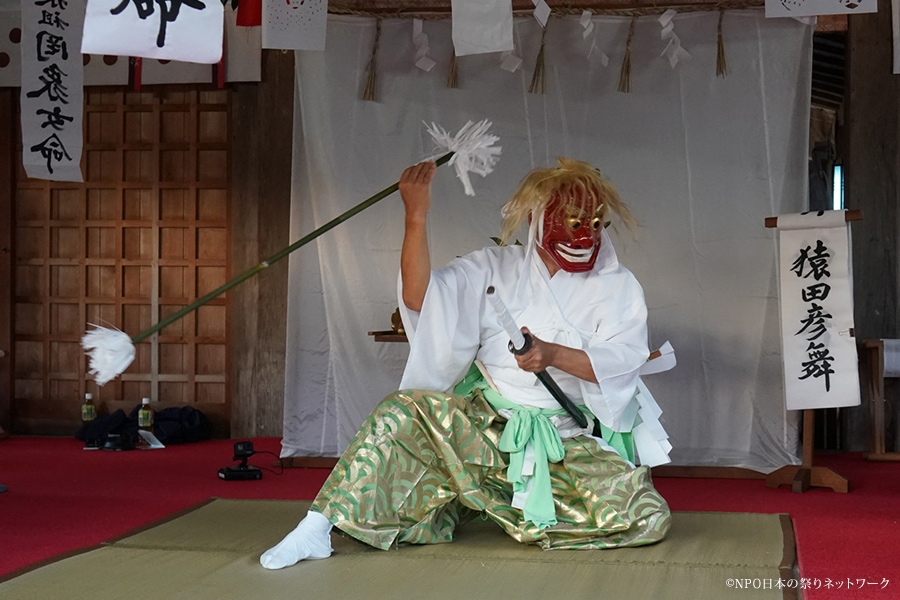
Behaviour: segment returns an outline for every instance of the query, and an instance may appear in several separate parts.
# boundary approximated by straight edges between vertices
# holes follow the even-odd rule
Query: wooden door
[[[85,392],[92,392],[101,412],[129,411],[146,396],[158,406],[193,405],[205,413],[219,436],[227,436],[229,419],[227,318],[228,303],[220,297],[137,345],[136,360],[123,375],[101,388],[86,376],[87,362],[79,343],[88,323],[117,327],[133,336],[225,282],[229,270],[230,244],[228,219],[229,109],[228,91],[182,86],[147,92],[95,89],[85,90],[83,184],[28,180],[21,166],[21,147],[17,153],[13,190],[14,241],[12,363],[13,397],[10,409],[13,433],[72,435],[80,424],[80,408]]]

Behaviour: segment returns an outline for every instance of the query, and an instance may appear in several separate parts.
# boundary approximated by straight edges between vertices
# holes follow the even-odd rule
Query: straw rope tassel
[[[723,22],[725,11],[724,9],[720,9],[720,11],[717,28],[717,50],[716,73],[717,77],[725,78],[729,71],[727,63],[723,37]]]
[[[368,101],[376,101],[376,95],[377,71],[376,60],[381,32],[381,19],[376,19],[376,32],[370,60],[367,67],[367,76],[366,83],[361,100]]]
[[[447,83],[447,87],[453,89],[458,89],[458,70],[457,59],[454,48],[452,52],[449,71]]]
[[[636,15],[632,17],[627,38],[625,54],[620,73],[618,84],[618,92],[629,93],[632,91],[631,82],[631,48],[635,30],[636,22],[638,17]]]
[[[545,49],[545,41],[547,29],[549,25],[549,20],[542,32],[540,47],[536,60],[533,76],[529,89],[529,93],[536,94],[542,94],[546,92]]]

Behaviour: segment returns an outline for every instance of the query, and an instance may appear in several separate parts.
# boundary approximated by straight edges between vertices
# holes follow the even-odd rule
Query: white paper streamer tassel
[[[542,28],[546,28],[547,22],[551,13],[551,9],[545,0],[532,0],[532,2],[535,7],[533,14],[534,18],[538,21]]]
[[[120,330],[107,328],[91,324],[95,328],[86,333],[82,338],[81,342],[84,349],[89,358],[89,374],[93,376],[97,384],[101,386],[124,372],[133,361],[135,356],[135,348],[129,336]]]
[[[500,66],[502,69],[512,73],[516,72],[520,67],[523,61],[511,51],[507,51],[500,54]]]
[[[423,32],[423,21],[420,19],[413,19],[413,43],[416,49],[415,56],[415,64],[418,68],[427,72],[431,70],[437,63],[427,55],[430,51],[429,44],[428,35]]]
[[[579,20],[580,25],[584,28],[583,35],[584,40],[590,40],[590,46],[586,57],[590,59],[595,53],[604,67],[608,66],[609,61],[609,57],[601,50],[596,45],[593,34],[594,30],[594,25],[592,21],[593,13],[588,10],[584,10]]]
[[[673,70],[680,60],[686,62],[691,59],[691,55],[683,48],[679,37],[674,31],[673,17],[677,15],[677,11],[673,9],[669,9],[659,17],[658,21],[662,27],[661,34],[661,39],[665,40],[668,39],[669,43],[664,49],[660,56],[665,55],[668,59]]]
[[[445,150],[450,150],[455,153],[448,163],[455,168],[458,177],[463,184],[466,195],[474,196],[474,190],[468,173],[473,172],[483,177],[492,172],[501,152],[501,147],[492,145],[499,140],[498,136],[488,133],[492,123],[486,119],[477,123],[467,122],[455,136],[451,136],[447,131],[433,123],[429,126],[426,122],[426,128],[438,147]]]

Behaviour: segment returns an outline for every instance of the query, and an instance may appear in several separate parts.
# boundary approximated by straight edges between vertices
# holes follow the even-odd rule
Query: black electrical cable
[[[282,475],[284,471],[283,461],[278,455],[270,451],[254,451],[253,454],[269,454],[273,456],[278,460],[278,464],[281,470],[277,471],[266,467],[256,467],[266,471],[267,471],[276,475]]]

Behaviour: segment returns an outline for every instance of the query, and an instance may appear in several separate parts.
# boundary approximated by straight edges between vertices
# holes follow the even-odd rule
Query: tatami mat
[[[114,600],[165,599],[216,600],[287,599],[346,600],[355,598],[413,600],[484,598],[649,599],[783,599],[785,590],[763,587],[762,581],[776,582],[785,565],[785,541],[792,555],[792,534],[786,536],[782,526],[790,522],[779,515],[735,513],[675,513],[668,539],[654,546],[598,551],[546,551],[516,543],[491,523],[478,519],[460,528],[454,543],[424,546],[406,546],[387,552],[375,550],[337,533],[333,535],[334,556],[329,560],[307,562],[281,571],[268,572],[257,563],[260,553],[280,540],[304,515],[309,502],[217,499],[167,521],[111,541],[101,547],[31,570],[0,584],[0,598],[14,600]],[[728,580],[760,580],[760,588],[742,589],[728,586]]]

